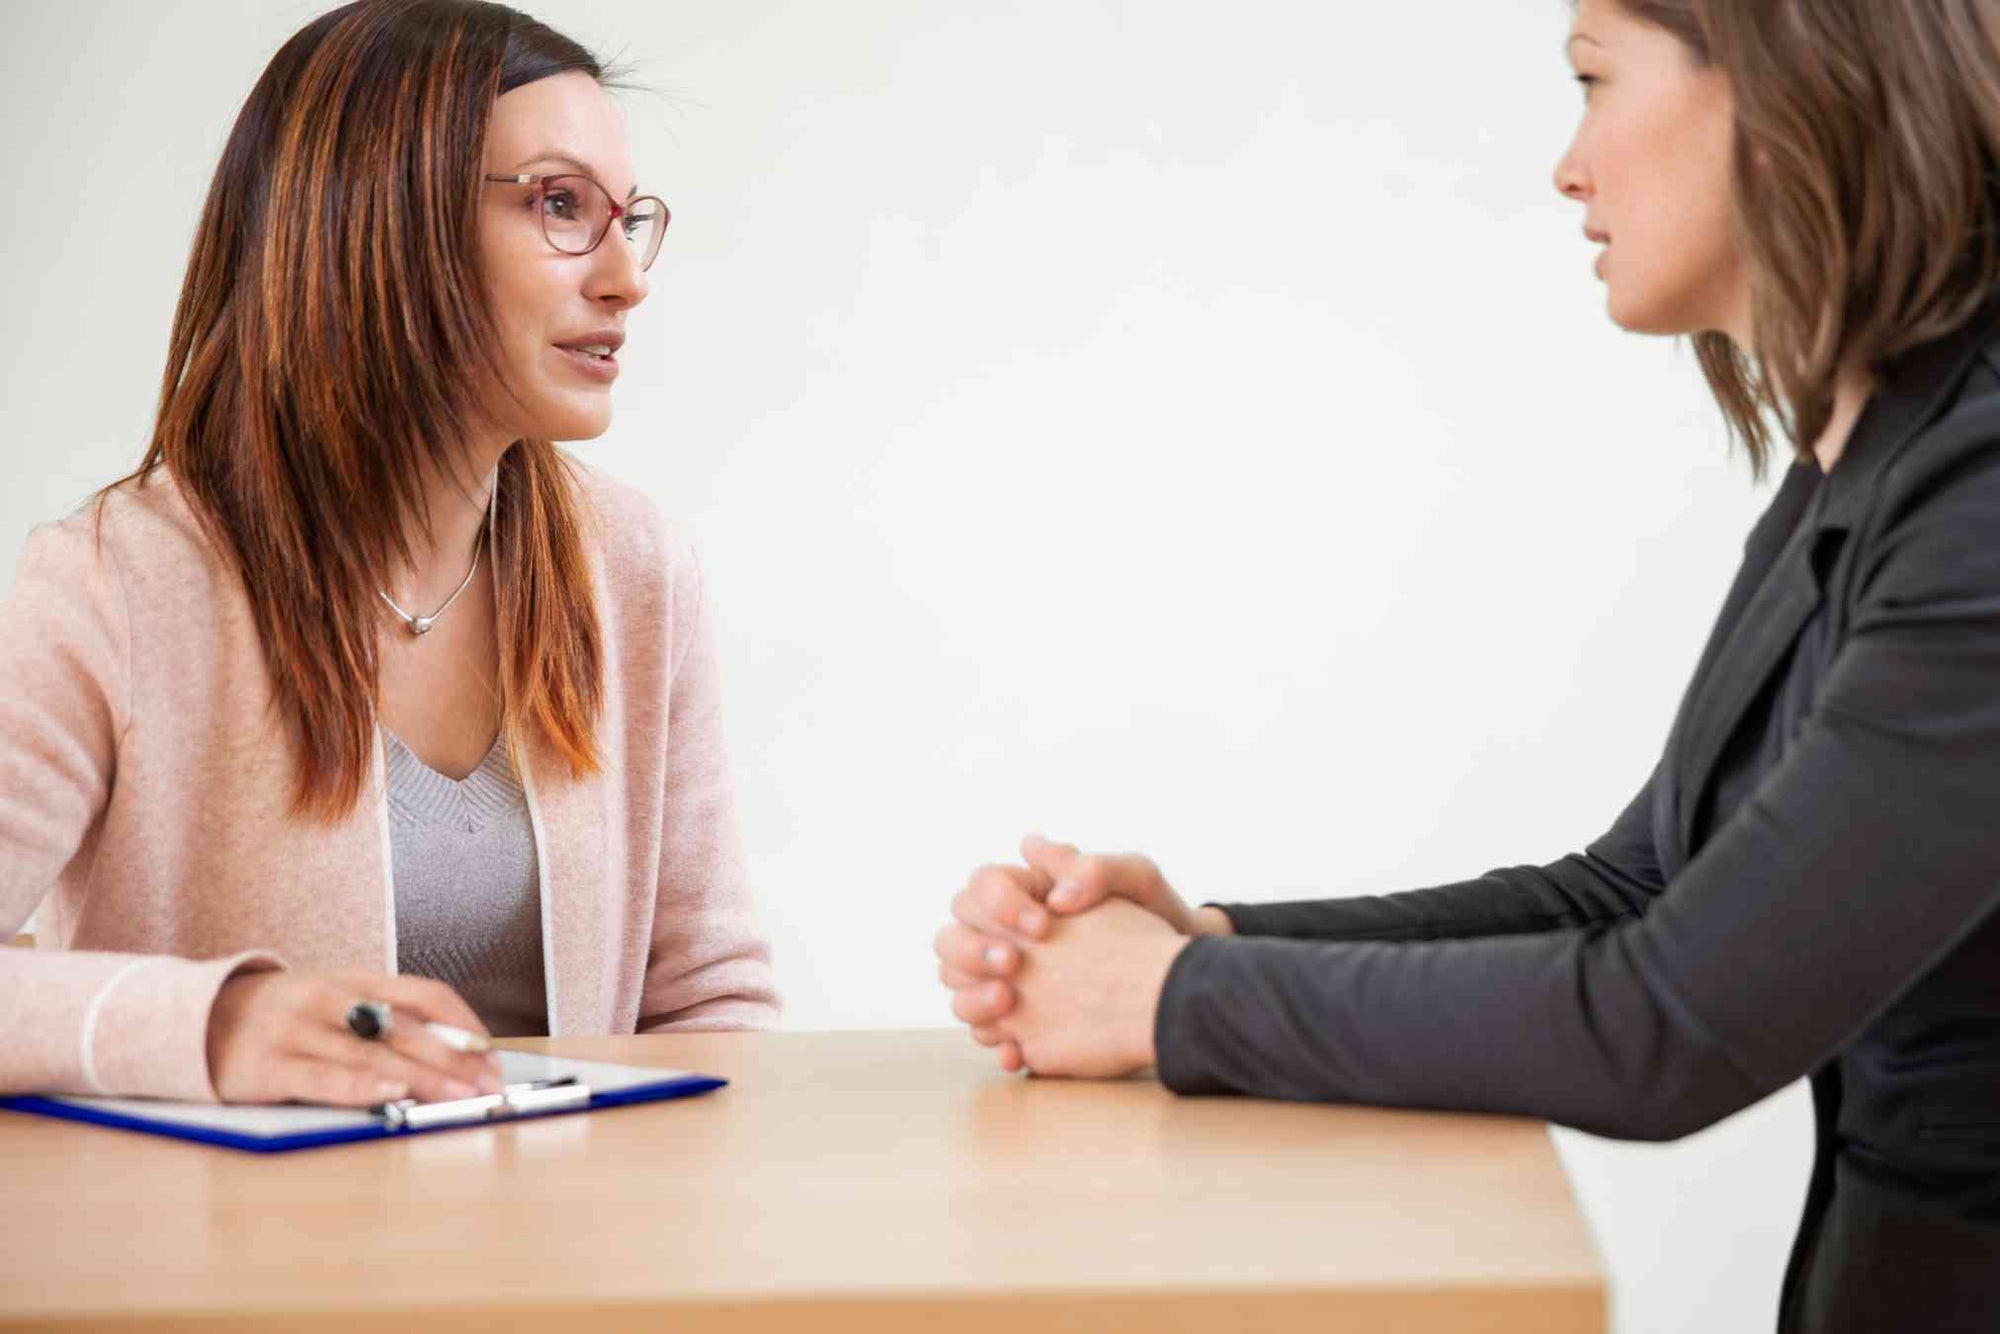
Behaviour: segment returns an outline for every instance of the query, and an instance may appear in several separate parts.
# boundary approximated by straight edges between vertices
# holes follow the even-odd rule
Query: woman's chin
[[[570,406],[541,415],[527,435],[559,442],[587,441],[599,437],[609,429],[612,416],[607,398],[597,404]]]
[[[1620,329],[1636,334],[1672,337],[1690,336],[1724,327],[1717,313],[1717,302],[1708,298],[1706,290],[1692,285],[1677,284],[1654,284],[1650,290],[1637,290],[1629,283],[1606,283],[1606,313]]]
[[[1615,288],[1607,296],[1606,308],[1608,317],[1622,330],[1636,334],[1658,336],[1679,336],[1699,332],[1703,325],[1676,316],[1675,312],[1658,303],[1623,298]]]

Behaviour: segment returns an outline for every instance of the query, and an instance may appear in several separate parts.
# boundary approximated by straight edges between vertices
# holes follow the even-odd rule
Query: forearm
[[[218,991],[227,979],[245,970],[279,967],[275,957],[256,953],[199,961],[159,955],[0,949],[0,1031],[10,1036],[0,1047],[0,1091],[148,1096],[207,1101],[216,1099],[207,1060],[208,1018]]]
[[[1408,941],[1457,939],[1569,930],[1641,916],[1650,897],[1639,884],[1588,852],[1549,865],[1501,868],[1464,882],[1385,895],[1256,904],[1238,903],[1211,906],[1229,920],[1236,935],[1336,941]]]
[[[1637,967],[1619,933],[1603,930],[1562,935],[1412,944],[1307,942],[1269,939],[1195,940],[1176,959],[1161,998],[1154,1038],[1160,1078],[1181,1093],[1235,1092],[1294,1100],[1349,1102],[1532,1115],[1620,1139],[1671,1139],[1705,1125],[1769,1091],[1736,1067],[1682,1006]]]

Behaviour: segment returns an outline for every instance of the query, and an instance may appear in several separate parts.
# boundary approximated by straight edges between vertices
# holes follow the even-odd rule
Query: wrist
[[[1159,1007],[1167,977],[1176,958],[1192,941],[1192,935],[1181,935],[1165,939],[1160,949],[1149,959],[1143,986],[1143,1004],[1137,1007],[1140,1023],[1136,1024],[1133,1033],[1133,1067],[1137,1069],[1156,1065],[1156,1055],[1154,1037]]]
[[[260,991],[282,974],[275,961],[267,958],[251,958],[244,961],[220,983],[210,1000],[204,1040],[204,1052],[207,1080],[212,1096],[225,1101],[222,1088],[232,1048],[245,1021],[245,1016]]]

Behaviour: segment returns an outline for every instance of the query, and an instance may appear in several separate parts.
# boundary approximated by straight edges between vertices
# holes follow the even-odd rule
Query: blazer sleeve
[[[1172,1089],[1526,1114],[1619,1138],[1670,1139],[1701,1129],[1810,1072],[1862,1031],[2000,907],[2000,842],[1989,833],[2000,776],[2000,498],[2000,413],[1987,406],[1978,440],[1952,457],[1951,474],[1904,487],[1909,512],[1888,519],[1857,582],[1851,626],[1810,715],[1780,761],[1640,919],[1545,935],[1407,943],[1208,938],[1191,941],[1172,965],[1155,1019],[1159,1074]]]
[[[1497,868],[1473,880],[1392,894],[1288,902],[1213,904],[1227,915],[1237,935],[1302,939],[1403,941],[1532,934],[1637,918],[1664,887],[1651,829],[1657,769],[1607,832],[1584,850],[1546,865]]]
[[[678,658],[672,672],[668,708],[668,748],[658,902],[637,1027],[639,1032],[769,1029],[780,1017],[769,944],[762,931],[745,873],[722,726],[718,664],[698,562],[691,548],[679,543],[672,571],[672,613]]]
[[[116,777],[117,746],[129,723],[127,619],[115,563],[88,513],[35,530],[24,552],[13,589],[0,613],[0,934],[0,945],[17,933],[72,863],[89,860]],[[223,982],[243,969],[277,967],[276,959],[256,953],[200,962],[166,956],[59,950],[42,941],[42,948],[0,950],[0,1091],[162,1096],[214,1101],[205,1050],[209,1009]]]

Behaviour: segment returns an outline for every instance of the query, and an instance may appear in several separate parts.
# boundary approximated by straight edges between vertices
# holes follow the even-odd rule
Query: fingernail
[[[1046,915],[1041,909],[1034,907],[1028,907],[1021,910],[1019,917],[1019,924],[1022,929],[1032,934],[1041,931],[1046,924]]]
[[[389,1081],[378,1083],[373,1094],[377,1101],[385,1102],[398,1101],[408,1096],[409,1090],[405,1084]]]
[[[1007,963],[1007,952],[1004,947],[995,945],[987,948],[983,953],[983,957],[986,963],[995,968],[1005,968]]]
[[[447,1095],[453,1099],[461,1099],[477,1096],[481,1091],[473,1085],[454,1079],[446,1081]]]
[[[1058,908],[1071,907],[1080,895],[1080,889],[1074,881],[1065,880],[1058,883],[1052,890],[1049,896],[1049,904]]]

